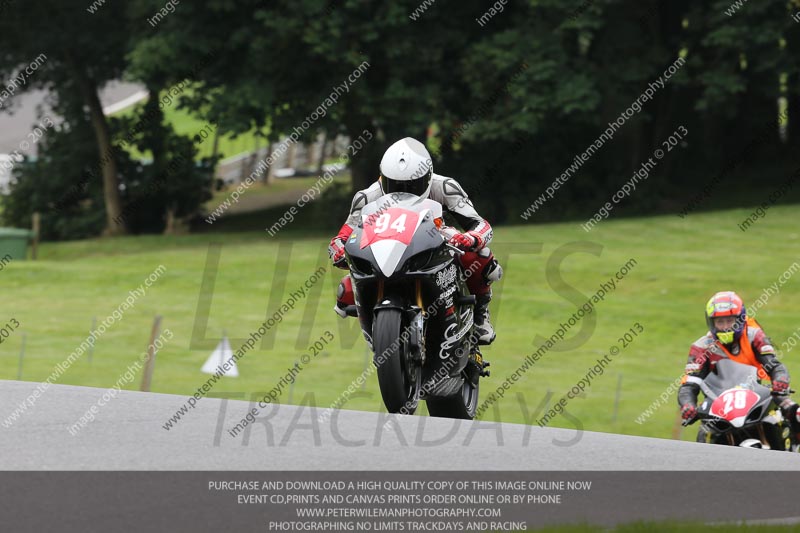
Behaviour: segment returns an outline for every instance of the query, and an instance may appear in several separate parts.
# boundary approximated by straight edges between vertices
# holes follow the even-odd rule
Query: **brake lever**
[[[447,243],[445,243],[446,246],[460,256],[463,256],[466,252],[458,248]]]
[[[702,413],[698,412],[692,419],[684,420],[682,422],[682,427],[686,427],[699,421],[714,420],[719,419],[719,417],[706,413]]]
[[[681,422],[683,427],[687,427],[692,424],[702,419],[697,415],[690,419],[685,419]]]

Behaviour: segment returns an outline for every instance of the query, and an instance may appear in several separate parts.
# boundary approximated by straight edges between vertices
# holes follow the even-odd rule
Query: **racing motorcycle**
[[[770,407],[773,401],[771,389],[759,383],[757,371],[755,367],[723,359],[716,363],[717,373],[711,373],[704,379],[689,376],[688,381],[698,384],[705,395],[705,399],[698,407],[698,413],[694,420],[683,422],[684,427],[699,419],[703,421],[697,437],[698,442],[784,451],[798,451],[798,445],[792,437],[789,425],[784,419],[779,409]]]
[[[344,310],[348,316],[358,316],[364,337],[373,351],[382,398],[389,413],[413,414],[421,399],[426,401],[431,416],[467,419],[474,418],[478,404],[479,378],[489,374],[478,345],[478,333],[474,331],[475,296],[470,294],[458,256],[464,252],[448,244],[443,234],[442,204],[403,192],[381,197],[363,208],[361,222],[345,244],[345,254],[353,284],[355,303]]]

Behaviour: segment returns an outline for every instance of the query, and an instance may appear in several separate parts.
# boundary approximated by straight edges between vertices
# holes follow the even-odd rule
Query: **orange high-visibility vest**
[[[749,317],[746,320],[746,324],[739,341],[739,354],[734,355],[721,343],[717,339],[716,344],[723,350],[730,360],[742,364],[753,366],[757,368],[759,380],[771,379],[764,369],[762,364],[758,361],[753,350],[748,334],[748,326],[758,327],[761,330],[760,326],[753,318]]]

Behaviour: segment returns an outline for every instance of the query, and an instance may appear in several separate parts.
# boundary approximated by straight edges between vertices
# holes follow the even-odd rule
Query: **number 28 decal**
[[[724,392],[712,405],[711,414],[722,417],[727,419],[731,419],[746,415],[754,404],[758,402],[759,398],[758,394],[748,389],[737,389]]]

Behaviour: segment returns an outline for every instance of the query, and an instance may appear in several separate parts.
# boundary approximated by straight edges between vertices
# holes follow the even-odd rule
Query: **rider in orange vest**
[[[681,415],[684,420],[693,420],[697,414],[697,399],[700,388],[696,383],[687,382],[687,376],[695,376],[703,379],[716,368],[716,362],[725,359],[757,367],[759,379],[771,379],[773,399],[780,408],[784,416],[791,424],[793,432],[800,438],[800,415],[797,404],[789,397],[790,381],[788,370],[777,358],[771,342],[755,319],[748,317],[742,300],[735,292],[717,292],[708,302],[706,308],[706,319],[709,332],[693,343],[690,350],[682,384],[678,392],[678,401],[681,407]]]

